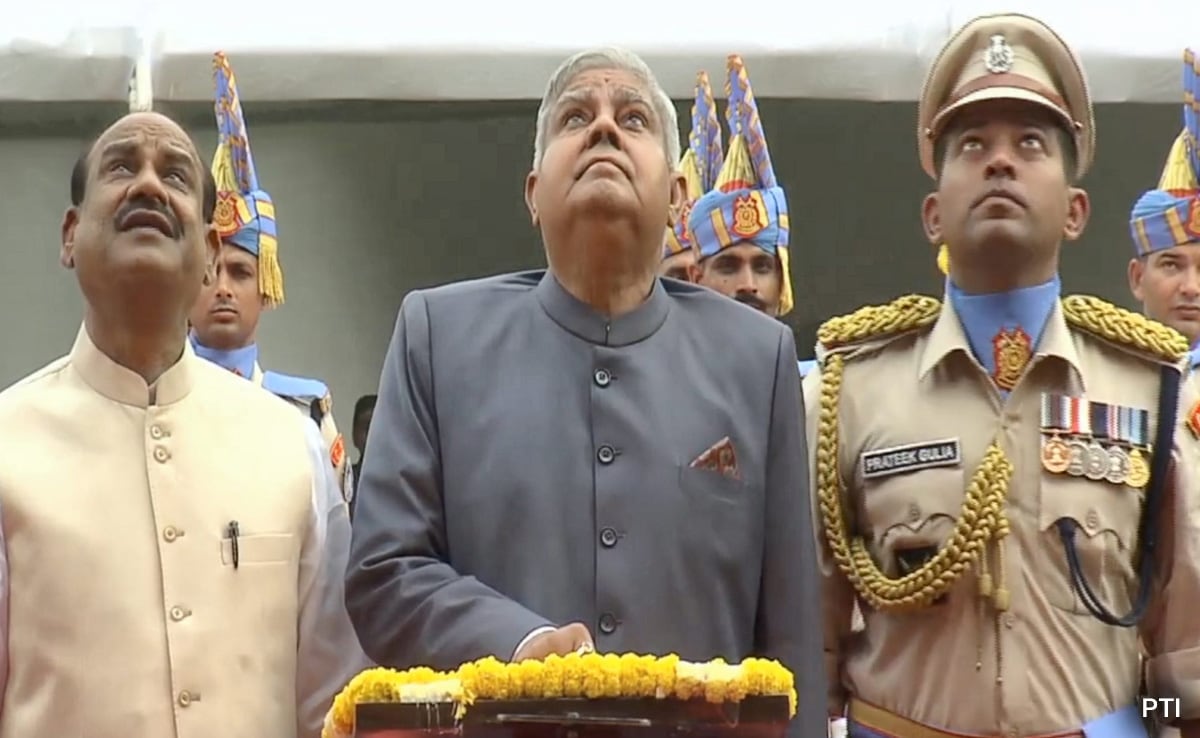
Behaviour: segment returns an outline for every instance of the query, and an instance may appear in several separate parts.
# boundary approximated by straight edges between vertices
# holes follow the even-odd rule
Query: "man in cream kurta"
[[[216,191],[188,135],[169,118],[149,112],[127,115],[101,134],[72,174],[72,201],[63,224],[62,264],[75,271],[86,301],[84,324],[70,353],[0,393],[0,611],[1,737],[316,738],[333,694],[365,662],[344,610],[342,580],[349,543],[348,514],[315,426],[283,401],[195,355],[186,339],[186,315],[203,282],[212,281],[219,240],[210,223]]]
[[[341,603],[341,577],[350,535],[346,507],[325,458],[317,428],[278,399],[197,356],[190,350],[156,382],[154,402],[144,381],[100,352],[82,329],[71,352],[0,395],[0,416],[6,453],[0,456],[0,519],[8,571],[0,576],[0,611],[10,614],[0,646],[0,663],[8,662],[0,736],[244,736],[248,738],[316,735],[329,701],[362,662]],[[237,522],[236,553],[229,526]]]

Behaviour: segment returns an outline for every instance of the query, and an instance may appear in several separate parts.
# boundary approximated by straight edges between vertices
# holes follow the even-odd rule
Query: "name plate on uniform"
[[[930,468],[957,466],[961,464],[960,444],[958,438],[953,438],[925,442],[921,442],[864,452],[861,456],[862,475],[865,480]]]

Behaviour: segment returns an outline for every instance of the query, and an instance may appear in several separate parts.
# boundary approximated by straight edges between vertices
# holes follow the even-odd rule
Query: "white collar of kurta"
[[[182,357],[152,385],[148,385],[140,375],[118,364],[97,348],[88,334],[85,326],[81,326],[70,355],[70,364],[90,387],[102,395],[118,403],[144,408],[153,405],[168,405],[178,401],[189,393],[193,382],[193,366],[198,361],[189,342],[185,341]]]

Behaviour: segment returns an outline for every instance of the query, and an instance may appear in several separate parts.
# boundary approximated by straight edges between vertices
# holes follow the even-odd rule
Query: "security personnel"
[[[1187,343],[1176,331],[1092,297],[1060,297],[1057,269],[1061,241],[1082,235],[1089,210],[1087,193],[1075,186],[1094,159],[1094,120],[1084,73],[1066,43],[1040,21],[1021,15],[992,15],[971,20],[950,39],[932,66],[920,98],[917,129],[921,165],[937,186],[922,204],[923,225],[932,244],[947,244],[949,275],[945,299],[913,295],[830,320],[819,328],[819,368],[805,379],[819,547],[823,569],[830,718],[847,713],[854,738],[988,736],[1145,736],[1139,705],[1139,638],[1146,644],[1152,696],[1178,697],[1184,738],[1195,737],[1200,708],[1200,624],[1191,614],[1200,595],[1194,439],[1178,426],[1177,401],[1195,402],[1196,389],[1180,380]],[[856,600],[862,604],[866,634],[851,634],[851,612]]]
[[[1157,188],[1144,193],[1133,206],[1130,225],[1135,254],[1127,266],[1131,292],[1142,305],[1145,314],[1170,326],[1184,335],[1190,343],[1189,361],[1192,382],[1198,381],[1195,369],[1200,363],[1200,214],[1200,120],[1200,60],[1192,50],[1184,52],[1183,75],[1184,101],[1184,128],[1174,141]],[[1189,431],[1200,435],[1200,411],[1184,408]],[[1178,732],[1168,728],[1160,733],[1161,738],[1174,738]]]
[[[690,282],[690,272],[696,261],[696,253],[692,246],[692,239],[687,227],[687,217],[696,201],[713,186],[716,175],[722,165],[723,154],[721,129],[708,75],[703,71],[698,73],[692,116],[692,127],[689,136],[689,148],[682,157],[680,167],[685,183],[685,202],[679,219],[667,228],[662,262],[659,271],[659,275]]]
[[[1157,187],[1143,194],[1133,206],[1130,225],[1135,255],[1129,262],[1128,273],[1131,292],[1142,305],[1147,315],[1176,329],[1188,339],[1191,346],[1190,364],[1193,369],[1200,363],[1200,269],[1200,58],[1189,49],[1184,53],[1183,76],[1184,98],[1184,128],[1173,144]]]
[[[218,188],[218,199],[214,219],[223,242],[216,279],[205,287],[191,314],[191,341],[196,353],[282,397],[313,418],[320,429],[344,496],[349,499],[354,491],[344,441],[334,422],[331,393],[322,381],[262,370],[258,362],[257,329],[261,311],[284,303],[283,277],[278,258],[274,205],[269,195],[259,187],[233,72],[225,55],[219,51],[214,57],[214,76],[216,84],[215,110],[218,129],[218,144],[212,167]]]
[[[729,149],[712,185],[695,203],[687,217],[696,263],[690,269],[691,281],[713,289],[773,317],[781,317],[792,310],[793,300],[788,262],[789,222],[786,196],[775,177],[763,128],[744,62],[737,54],[727,58],[727,121],[730,131]],[[812,367],[812,362],[800,361],[799,366],[802,375]]]

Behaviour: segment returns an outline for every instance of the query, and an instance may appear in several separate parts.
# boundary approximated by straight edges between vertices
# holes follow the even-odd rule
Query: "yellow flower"
[[[401,671],[377,667],[358,674],[336,697],[327,718],[322,738],[338,738],[353,734],[356,704],[390,702],[431,703],[454,703],[459,720],[469,705],[478,700],[580,698],[648,698],[690,700],[703,699],[714,703],[737,702],[753,696],[788,696],[790,714],[794,716],[797,702],[793,675],[776,661],[753,658],[731,665],[720,659],[705,663],[684,662],[675,653],[660,657],[628,653],[624,654],[572,654],[548,657],[543,661],[530,660],[508,664],[491,657],[464,664],[451,674],[422,667]]]
[[[564,693],[564,681],[565,667],[562,656],[557,655],[550,655],[543,661],[542,682],[542,696],[549,699],[562,697]]]

